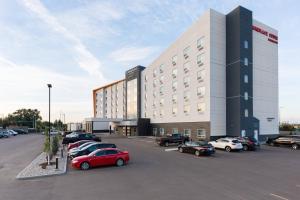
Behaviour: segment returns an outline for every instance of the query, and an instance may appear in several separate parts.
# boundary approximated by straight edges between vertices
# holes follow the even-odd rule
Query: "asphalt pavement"
[[[109,200],[123,199],[128,200],[191,200],[195,199],[250,200],[300,200],[300,150],[296,151],[286,148],[264,146],[258,152],[234,152],[230,153],[218,150],[214,156],[208,157],[197,157],[193,155],[178,153],[175,146],[166,148],[157,146],[151,138],[134,138],[130,139],[106,136],[103,140],[109,142],[114,142],[119,148],[130,152],[130,163],[123,167],[102,167],[85,171],[69,169],[66,175],[28,180],[15,180],[16,174],[29,163],[41,150],[43,139],[42,135],[24,135],[14,138],[0,140],[0,200],[39,200],[43,199],[52,200],[102,199]]]

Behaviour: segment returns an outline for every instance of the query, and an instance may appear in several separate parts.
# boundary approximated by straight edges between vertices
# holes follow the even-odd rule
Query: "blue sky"
[[[284,0],[263,1],[205,0],[151,0],[114,0],[109,1],[91,0],[0,0],[0,118],[21,107],[41,109],[43,119],[47,118],[48,91],[46,86],[48,82],[53,84],[52,95],[53,109],[52,114],[53,118],[59,118],[60,113],[66,113],[66,121],[80,121],[92,115],[92,89],[114,80],[124,78],[124,71],[136,65],[148,65],[199,17],[207,9],[211,8],[226,14],[240,4],[253,11],[254,18],[273,27],[279,31],[279,95],[281,120],[295,122],[300,122],[300,107],[299,103],[300,69],[299,52],[300,30],[299,1]]]

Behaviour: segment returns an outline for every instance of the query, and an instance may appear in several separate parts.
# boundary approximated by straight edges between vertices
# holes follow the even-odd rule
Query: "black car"
[[[22,129],[11,129],[13,130],[19,134],[28,134],[28,132]]]
[[[207,142],[205,141],[199,141],[195,142],[191,141],[192,142],[185,142],[185,143],[178,146],[178,151],[182,153],[189,153],[197,155],[195,156],[206,155],[210,155],[215,153],[215,150],[213,146]]]
[[[70,135],[70,134],[63,138],[62,143],[63,144],[67,144],[76,142],[82,140],[92,140],[97,142],[101,142],[101,138],[92,134],[84,133],[77,133],[79,134],[74,134],[70,137],[66,137]]]
[[[293,135],[289,135],[291,136],[280,136],[273,138],[269,138],[266,142],[268,145],[273,146],[285,146],[290,147],[294,150],[295,150],[299,149],[300,145],[300,136],[298,135],[299,136]]]
[[[87,155],[98,149],[109,148],[116,148],[118,147],[114,144],[108,143],[94,143],[89,145],[88,145],[85,147],[81,149],[79,149],[76,151],[70,152],[69,156],[71,157],[69,158],[74,158],[80,156]]]
[[[260,144],[255,138],[251,137],[237,137],[236,139],[240,141],[243,146],[243,150],[245,151],[249,151],[250,150],[254,151],[260,148]]]
[[[189,141],[189,137],[182,135],[184,134],[176,133],[178,134],[174,134],[162,137],[156,139],[156,142],[161,146],[166,146],[166,147],[170,145],[168,144],[181,144],[187,141]]]

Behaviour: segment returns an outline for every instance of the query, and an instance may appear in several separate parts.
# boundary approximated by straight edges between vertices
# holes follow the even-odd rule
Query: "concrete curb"
[[[48,174],[44,175],[28,176],[21,176],[22,172],[25,170],[26,170],[27,167],[32,164],[32,163],[35,159],[26,167],[20,172],[18,174],[16,177],[17,180],[28,180],[38,178],[49,177],[53,176],[57,176],[62,175],[67,173],[68,159],[68,157],[66,153],[65,152],[63,160],[64,159],[66,159],[65,165],[63,167],[63,171],[59,172],[60,173]]]

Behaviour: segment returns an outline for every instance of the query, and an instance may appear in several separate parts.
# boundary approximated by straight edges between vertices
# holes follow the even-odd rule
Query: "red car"
[[[91,140],[80,140],[82,141],[78,141],[73,143],[69,143],[67,149],[68,151],[73,148],[78,147],[83,144],[87,142],[91,142]]]
[[[103,166],[111,165],[122,166],[128,163],[129,159],[129,153],[126,151],[121,151],[115,148],[106,148],[104,149],[99,149],[93,152],[88,155],[82,156],[77,157],[72,160],[72,167],[75,168],[79,169],[86,170],[92,167]]]

